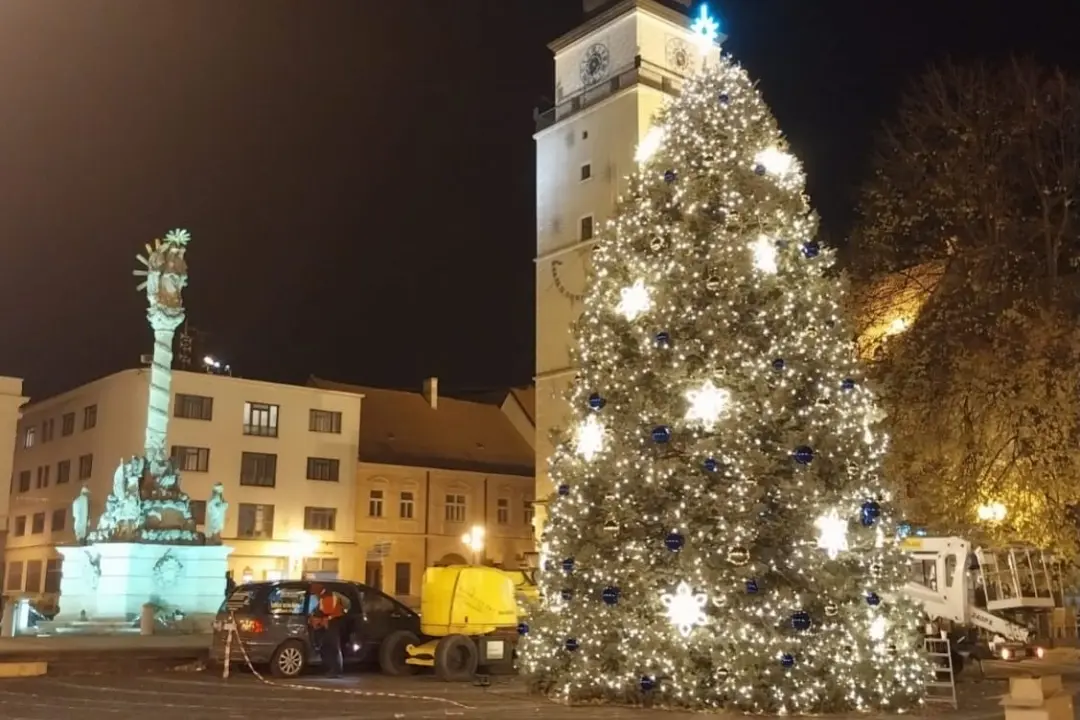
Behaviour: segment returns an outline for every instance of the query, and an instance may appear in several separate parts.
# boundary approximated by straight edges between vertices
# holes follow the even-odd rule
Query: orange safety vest
[[[339,618],[345,614],[341,603],[336,593],[332,592],[328,592],[320,598],[318,609],[321,613],[329,619]]]

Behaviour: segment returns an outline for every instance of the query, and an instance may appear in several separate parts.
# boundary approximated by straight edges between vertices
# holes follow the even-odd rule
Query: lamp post
[[[466,533],[462,537],[462,541],[470,550],[472,554],[472,564],[475,565],[479,564],[479,557],[484,548],[485,530],[483,526],[475,525]]]

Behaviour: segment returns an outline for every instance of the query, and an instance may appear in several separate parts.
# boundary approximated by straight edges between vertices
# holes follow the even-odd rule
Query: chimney
[[[438,377],[431,377],[424,380],[422,393],[425,399],[430,405],[432,409],[437,409],[438,403]]]

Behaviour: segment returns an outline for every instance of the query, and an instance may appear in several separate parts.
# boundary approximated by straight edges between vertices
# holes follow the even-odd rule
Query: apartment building
[[[535,408],[532,390],[515,390],[477,399],[440,397],[437,378],[429,379],[415,392],[346,385],[313,378],[309,383],[320,388],[363,394],[364,400],[357,469],[356,524],[357,576],[412,605],[418,602],[423,568],[435,565],[483,561],[513,568],[525,566],[534,547],[533,529]],[[484,530],[483,547],[476,553],[462,538],[476,527]]]
[[[302,569],[349,576],[355,575],[357,446],[362,397],[354,392],[270,383],[210,374],[174,371],[168,441],[181,475],[181,486],[192,498],[197,522],[201,525],[212,486],[221,481],[229,507],[223,541],[234,548],[229,565],[236,578],[261,580],[299,575]],[[4,594],[54,598],[60,586],[60,562],[54,546],[74,543],[69,507],[83,485],[91,491],[91,523],[101,513],[120,459],[143,453],[149,370],[136,368],[110,375],[66,393],[26,406],[18,423],[13,466],[3,584]]]

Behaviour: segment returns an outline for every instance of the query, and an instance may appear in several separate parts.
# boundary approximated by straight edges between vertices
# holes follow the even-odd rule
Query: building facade
[[[485,562],[509,568],[528,567],[535,545],[533,537],[534,462],[531,390],[516,390],[480,400],[439,396],[438,381],[432,377],[416,392],[345,385],[312,378],[312,385],[364,395],[363,420],[361,424],[355,512],[359,578],[415,606],[418,602],[423,569],[433,565]],[[476,529],[483,530],[483,543],[474,549],[462,538]]]
[[[229,507],[222,541],[235,548],[228,562],[235,578],[260,580],[299,575],[303,568],[349,576],[354,575],[357,456],[362,397],[353,393],[270,383],[210,374],[174,371],[168,435],[172,455],[181,473],[181,486],[193,499],[192,509],[201,530],[212,485],[222,482]],[[70,507],[83,485],[90,490],[91,524],[101,513],[120,459],[143,454],[149,371],[136,368],[107,376],[64,394],[26,406],[17,425],[8,513],[10,520],[5,550],[3,593],[36,597],[46,607],[59,590],[60,560],[54,546],[75,543]]]
[[[536,356],[536,488],[538,527],[542,524],[545,499],[552,493],[546,465],[552,452],[551,431],[567,427],[570,414],[565,399],[575,372],[571,349],[571,327],[582,311],[590,253],[599,231],[611,215],[628,178],[636,169],[635,152],[667,98],[677,93],[685,76],[719,56],[718,48],[703,55],[693,42],[688,0],[584,0],[587,21],[549,45],[555,56],[555,106],[538,117],[535,137],[537,156]]]
[[[12,477],[14,449],[22,406],[30,399],[22,395],[22,379],[0,376],[0,477]],[[0,538],[8,528],[8,511],[10,496],[0,494]]]

